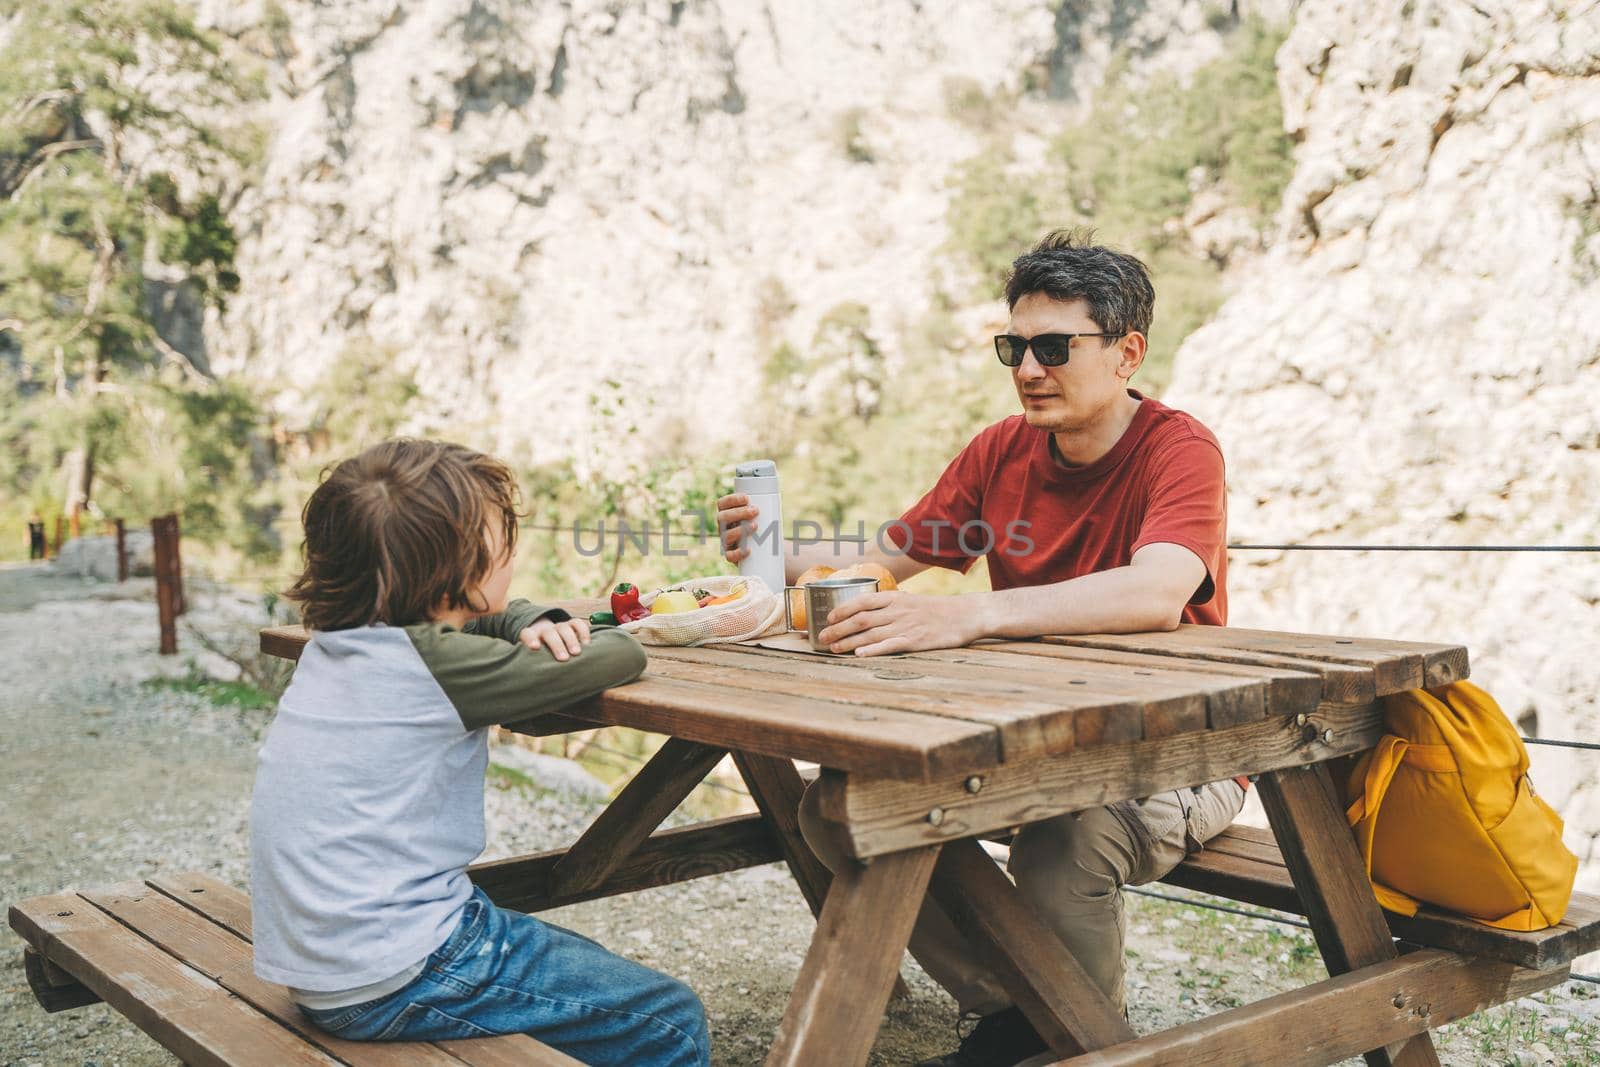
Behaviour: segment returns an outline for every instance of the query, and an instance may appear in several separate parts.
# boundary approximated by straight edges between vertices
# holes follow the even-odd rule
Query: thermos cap
[[[775,494],[779,491],[777,469],[774,461],[765,459],[742,462],[736,465],[734,490],[747,494]]]

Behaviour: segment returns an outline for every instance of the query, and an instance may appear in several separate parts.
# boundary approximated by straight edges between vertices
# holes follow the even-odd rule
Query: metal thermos
[[[758,510],[752,533],[747,533],[743,542],[751,553],[739,563],[740,575],[759,577],[771,592],[782,593],[786,579],[779,487],[776,463],[765,459],[742,462],[735,467],[734,491],[748,496],[750,505]]]

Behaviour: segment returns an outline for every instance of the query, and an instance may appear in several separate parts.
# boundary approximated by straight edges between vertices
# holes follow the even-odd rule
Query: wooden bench
[[[427,1043],[363,1043],[342,1040],[321,1032],[304,1019],[283,987],[259,980],[252,971],[249,898],[242,892],[201,873],[160,876],[95,890],[60,893],[21,901],[9,909],[9,925],[26,940],[25,969],[30,987],[46,1011],[68,1010],[104,1000],[191,1067],[222,1067],[241,1064],[461,1067],[462,1063],[482,1067],[575,1067],[580,1062],[525,1035]]]
[[[1600,950],[1600,896],[1574,892],[1563,922],[1543,931],[1520,932],[1497,929],[1454,914],[1423,906],[1412,918],[1384,911],[1392,935],[1406,943],[1503,961],[1536,970],[1563,968],[1580,955]],[[1301,916],[1307,914],[1270,830],[1234,825],[1207,844],[1205,849],[1188,857],[1163,879],[1167,883]]]

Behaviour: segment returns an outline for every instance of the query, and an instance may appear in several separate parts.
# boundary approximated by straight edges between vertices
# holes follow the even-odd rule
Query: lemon
[[[695,610],[699,607],[697,600],[691,592],[683,590],[668,590],[658,595],[652,603],[651,610],[652,614],[661,614],[676,613]]]

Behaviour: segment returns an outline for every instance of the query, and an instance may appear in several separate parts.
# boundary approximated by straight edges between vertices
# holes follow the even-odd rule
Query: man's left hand
[[[896,590],[868,593],[839,606],[828,617],[829,624],[818,637],[836,653],[850,652],[864,656],[964,646],[984,635],[969,596],[931,596]]]

